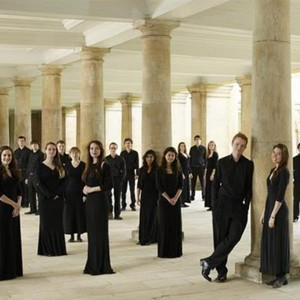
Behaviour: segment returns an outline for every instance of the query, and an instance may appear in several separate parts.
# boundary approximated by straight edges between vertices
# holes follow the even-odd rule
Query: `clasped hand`
[[[85,185],[83,189],[83,193],[86,195],[87,195],[93,192],[92,187],[90,187],[86,185]]]
[[[18,216],[19,216],[21,208],[22,207],[18,204],[17,203],[14,207],[12,214],[13,219],[14,218]]]
[[[169,203],[173,206],[176,204],[177,200],[177,199],[173,197],[174,198],[170,198]]]

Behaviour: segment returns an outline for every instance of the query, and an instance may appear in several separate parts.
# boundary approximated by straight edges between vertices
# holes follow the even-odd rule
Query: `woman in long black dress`
[[[273,147],[272,158],[276,168],[271,169],[270,173],[267,179],[267,183],[268,191],[265,209],[260,220],[263,225],[261,245],[261,260],[260,271],[264,274],[276,276],[275,278],[268,282],[267,285],[271,285],[275,288],[278,288],[288,283],[285,275],[289,272],[289,261],[290,257],[289,244],[288,215],[288,208],[285,199],[285,193],[289,180],[290,175],[287,166],[289,156],[287,147],[282,144],[278,144]]]
[[[70,150],[70,154],[72,161],[65,166],[66,174],[66,187],[65,194],[64,217],[64,233],[72,235],[68,242],[74,242],[74,234],[77,233],[77,242],[82,242],[81,234],[86,232],[85,208],[83,200],[83,193],[82,191],[84,186],[82,180],[82,175],[85,168],[85,163],[80,160],[80,149],[76,147],[72,147]]]
[[[20,180],[21,178],[18,170],[16,161],[13,154],[13,150],[7,146],[2,146],[0,149],[0,156],[1,160],[0,165],[0,280],[6,280],[15,278],[19,276],[23,276],[22,259],[20,224],[20,220],[19,215],[21,207],[21,199]]]
[[[182,230],[181,209],[180,196],[182,192],[183,184],[183,180],[182,173],[179,169],[178,164],[177,153],[174,147],[167,147],[164,152],[161,165],[157,172],[157,187],[159,191],[158,212],[158,257],[167,258],[171,258],[180,257],[182,254]]]
[[[207,155],[206,166],[204,175],[205,183],[205,207],[208,207],[207,211],[210,211],[212,206],[211,201],[211,193],[212,183],[214,179],[218,158],[218,154],[216,151],[216,145],[214,141],[210,141],[208,144],[207,149]]]
[[[83,191],[87,196],[85,205],[86,211],[86,217],[88,240],[88,255],[86,265],[84,271],[85,274],[97,275],[114,273],[110,263],[109,243],[108,224],[108,217],[109,205],[107,197],[107,191],[111,190],[113,184],[109,165],[104,162],[104,151],[102,143],[98,141],[91,141],[88,146],[88,157],[85,169],[82,178],[85,183]]]
[[[46,144],[45,151],[46,159],[37,167],[36,176],[39,199],[40,223],[39,230],[38,251],[38,255],[51,256],[57,256],[66,255],[66,249],[63,224],[63,210],[64,206],[63,197],[64,188],[65,172],[59,160],[57,148],[55,143],[50,142]]]
[[[187,153],[186,145],[184,142],[180,142],[178,146],[178,157],[182,171],[183,175],[183,190],[181,196],[181,202],[182,200],[181,206],[183,207],[187,207],[189,206],[185,203],[189,203],[191,202],[190,197],[190,188],[189,179],[193,177],[192,176],[190,165],[190,158],[188,154]]]
[[[149,245],[157,242],[157,211],[158,191],[156,187],[156,176],[157,164],[156,159],[157,159],[155,151],[151,150],[147,150],[143,157],[143,167],[139,169],[139,174],[137,188],[137,203],[141,205],[140,211],[139,228],[139,245]]]

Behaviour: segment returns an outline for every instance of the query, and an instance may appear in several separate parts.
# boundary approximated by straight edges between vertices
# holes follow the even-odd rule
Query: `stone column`
[[[18,136],[25,136],[27,141],[27,147],[32,139],[31,120],[31,95],[30,93],[32,78],[23,78],[15,77],[12,81],[14,82],[15,88],[15,94],[14,117],[14,141],[16,144]],[[18,145],[13,145],[16,146]]]
[[[62,135],[62,126],[61,103],[61,73],[63,69],[63,66],[55,65],[43,65],[40,69],[42,73],[43,77],[42,92],[42,149],[49,141],[56,143],[57,140],[61,139]]]
[[[254,162],[253,195],[251,210],[251,254],[245,258],[245,263],[236,265],[236,274],[253,281],[260,282],[266,279],[259,273],[260,257],[261,226],[259,220],[265,204],[267,192],[266,185],[266,179],[273,165],[270,158],[273,146],[278,143],[282,143],[286,145],[292,155],[291,108],[290,32],[290,0],[255,0],[254,11],[253,52],[253,66],[252,77],[253,81],[252,94],[252,158]],[[300,277],[299,267],[296,267],[297,263],[297,259],[293,254],[293,222],[292,214],[293,210],[292,195],[292,182],[291,180],[286,193],[286,200],[288,204],[290,213],[289,218],[291,257],[291,263],[290,278]],[[289,168],[292,177],[291,159],[290,158]]]
[[[82,62],[81,96],[80,113],[80,146],[82,153],[82,158],[85,159],[86,153],[86,147],[91,140],[100,140],[104,145],[105,141],[105,137],[104,135],[105,129],[104,109],[103,90],[103,56],[111,50],[91,47],[84,47],[81,54]]]
[[[65,143],[66,141],[66,118],[67,110],[69,110],[65,107],[62,107],[61,110],[61,138]]]
[[[9,111],[8,107],[9,95],[9,88],[0,88],[0,137],[1,145],[9,145]]]
[[[241,89],[241,132],[243,132],[249,139],[247,147],[244,153],[245,156],[250,159],[251,157],[251,75],[247,75],[245,76],[239,77],[237,78],[237,82],[239,85]]]
[[[120,102],[122,106],[122,126],[121,143],[123,144],[125,138],[132,138],[132,99],[130,95],[125,95],[124,97],[120,99]]]
[[[191,137],[191,145],[195,144],[194,143],[194,135],[200,135],[202,139],[202,145],[206,146],[207,140],[206,142],[207,136],[206,130],[207,124],[206,125],[207,111],[207,89],[205,84],[199,83],[201,84],[197,84],[189,86],[188,89],[191,95],[191,132],[192,130]]]
[[[142,113],[142,153],[149,149],[154,149],[160,153],[168,146],[172,144],[171,102],[170,69],[170,34],[173,29],[179,26],[179,22],[146,19],[135,22],[134,27],[142,32],[143,48],[143,78]]]
[[[79,147],[80,143],[80,104],[78,106],[77,104],[75,108],[76,112],[76,146]]]

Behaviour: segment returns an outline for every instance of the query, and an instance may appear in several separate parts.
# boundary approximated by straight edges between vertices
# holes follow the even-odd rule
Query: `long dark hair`
[[[53,159],[52,163],[55,168],[59,173],[59,177],[62,178],[65,176],[65,171],[61,163],[58,151],[57,146],[54,142],[48,142],[45,147],[45,151],[50,144],[56,148],[56,153]],[[47,154],[45,152],[45,158],[47,158]]]
[[[185,143],[184,142],[180,142],[178,145],[178,153],[182,152],[180,150],[180,146],[183,144],[185,147],[184,153],[187,154],[187,148]]]
[[[17,180],[21,180],[21,175],[19,170],[17,166],[17,162],[15,158],[13,150],[8,146],[2,146],[0,149],[0,171],[4,179],[7,179],[9,176],[7,172],[5,167],[2,164],[1,156],[2,156],[3,151],[8,150],[10,151],[12,155],[12,159],[9,165],[10,170],[13,178],[16,178]]]
[[[173,162],[171,164],[172,173],[177,175],[179,171],[178,158],[176,149],[173,147],[168,147],[164,150],[161,164],[161,168],[164,174],[165,173],[166,173],[167,166],[167,162],[165,158],[166,154],[169,152],[171,152],[175,154],[175,158]]]
[[[143,168],[146,172],[147,171],[149,166],[148,165],[146,159],[148,155],[152,155],[154,158],[153,162],[152,163],[152,170],[156,169],[157,167],[157,155],[155,151],[151,149],[149,150],[147,150],[143,156]]]
[[[87,149],[88,152],[87,157],[85,169],[82,175],[82,181],[86,182],[86,179],[91,167],[93,164],[93,158],[90,154],[90,147],[93,143],[97,145],[100,149],[100,154],[95,165],[94,174],[93,174],[98,180],[100,177],[101,171],[101,167],[104,160],[104,149],[103,145],[100,141],[96,140],[93,140],[88,144]]]
[[[281,151],[282,158],[276,171],[275,171],[272,179],[274,179],[279,173],[283,168],[287,166],[289,157],[289,153],[287,147],[283,144],[279,143],[273,146],[273,151],[276,148],[280,149]]]

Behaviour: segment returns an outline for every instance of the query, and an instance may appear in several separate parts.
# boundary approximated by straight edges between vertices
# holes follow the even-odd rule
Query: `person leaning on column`
[[[200,264],[202,268],[202,275],[207,280],[211,282],[210,271],[216,268],[218,275],[216,279],[217,282],[226,282],[228,269],[226,267],[228,256],[232,250],[241,238],[247,223],[247,219],[249,206],[252,196],[252,181],[254,165],[252,161],[249,160],[242,155],[247,145],[248,139],[244,134],[239,132],[232,138],[232,154],[223,158],[218,161],[215,176],[212,187],[212,204],[214,248],[213,253],[209,256],[200,260]]]

